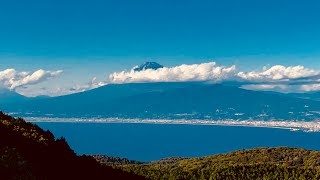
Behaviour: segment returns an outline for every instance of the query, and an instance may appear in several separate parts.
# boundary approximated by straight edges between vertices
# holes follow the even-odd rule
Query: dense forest
[[[14,118],[5,114],[0,111],[0,179],[146,179],[140,176],[107,166],[104,166],[99,163],[91,156],[77,156],[69,146],[64,138],[60,138],[56,139],[50,131],[44,131],[36,125],[26,122],[20,118]]]
[[[196,180],[203,179],[227,179],[232,180],[236,179],[243,180],[262,179],[260,180],[271,179],[303,179],[307,180],[312,179],[320,179],[320,152],[294,148],[280,147],[278,148],[259,148],[251,150],[242,150],[225,154],[196,158],[183,158],[179,157],[175,158],[169,158],[153,162],[141,164],[125,164],[105,163],[106,166],[111,166],[141,175],[145,176],[149,179],[168,179],[172,180],[189,179]]]

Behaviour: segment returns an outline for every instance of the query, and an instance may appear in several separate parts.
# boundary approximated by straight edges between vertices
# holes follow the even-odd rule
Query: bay
[[[101,154],[120,157],[147,162],[173,156],[194,157],[204,156],[244,149],[249,149],[259,147],[270,147],[285,146],[303,148],[315,150],[320,150],[320,132],[291,131],[287,129],[238,126],[200,125],[168,124],[119,123],[60,122],[36,122],[37,125],[46,130],[50,130],[56,137],[65,137],[71,147],[78,154]]]

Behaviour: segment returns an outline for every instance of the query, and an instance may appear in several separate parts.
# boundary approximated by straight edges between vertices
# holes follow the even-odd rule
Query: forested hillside
[[[232,180],[237,179],[241,180],[264,179],[320,179],[320,152],[301,149],[282,147],[277,148],[259,148],[251,150],[242,150],[220,155],[216,155],[198,158],[173,158],[142,164],[132,164],[122,165],[110,163],[106,163],[107,166],[111,166],[148,177],[150,179],[169,179],[173,180],[184,179],[191,179],[196,180],[203,179],[227,179]]]
[[[36,125],[26,122],[20,118],[14,118],[5,114],[0,111],[0,169],[1,179],[168,179],[173,180],[188,179],[192,180],[205,179],[237,179],[241,180],[262,179],[320,179],[320,152],[302,149],[282,147],[276,148],[259,148],[251,150],[243,150],[217,155],[195,158],[186,158],[178,157],[168,158],[157,161],[146,163],[120,158],[111,157],[103,155],[84,156],[77,156],[63,137],[56,139],[50,131],[44,131]]]
[[[22,119],[17,119],[0,112],[0,179],[145,179],[135,174],[124,172],[121,170],[116,170],[111,167],[103,166],[97,162],[91,156],[77,156],[68,144],[64,138],[55,139],[54,135],[49,131],[44,131],[36,125],[26,122]]]

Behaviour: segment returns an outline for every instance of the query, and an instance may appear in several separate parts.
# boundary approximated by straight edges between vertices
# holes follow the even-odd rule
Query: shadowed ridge
[[[44,131],[36,125],[26,122],[20,118],[14,118],[5,114],[0,112],[0,179],[145,179],[140,176],[125,172],[101,165],[89,156],[77,156],[67,143],[64,137],[56,139],[50,131]]]

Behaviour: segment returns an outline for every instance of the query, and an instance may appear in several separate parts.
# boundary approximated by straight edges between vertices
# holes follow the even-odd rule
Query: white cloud
[[[220,66],[216,66],[216,62],[211,62],[207,63],[188,65],[183,64],[179,66],[173,67],[166,67],[155,70],[153,69],[148,69],[141,71],[136,71],[132,70],[128,72],[125,71],[112,73],[109,77],[112,83],[120,83],[143,82],[172,82],[195,81],[212,81],[217,82],[230,79],[234,77],[235,72],[236,68],[235,66],[228,67]]]
[[[261,71],[237,72],[235,66],[226,67],[224,66],[217,66],[215,62],[206,63],[189,65],[182,65],[174,67],[166,67],[155,70],[151,69],[147,69],[142,71],[125,71],[112,73],[109,77],[111,83],[120,83],[143,82],[172,82],[195,81],[210,81],[214,82],[233,81],[237,81],[241,83],[241,87],[245,89],[256,90],[266,90],[284,92],[313,91],[320,90],[320,71],[310,69],[300,65],[296,66],[291,66],[275,65],[269,68],[263,67]]]
[[[96,81],[97,78],[95,76],[91,81],[86,84],[82,85],[76,85],[71,88],[69,88],[69,92],[72,93],[87,91],[88,90],[97,88],[108,84],[108,83],[103,81],[97,82]]]
[[[306,68],[303,66],[290,66],[286,67],[281,65],[275,65],[268,69],[264,67],[262,71],[255,72],[257,71],[247,72],[240,72],[239,71],[238,76],[244,80],[255,82],[268,82],[272,81],[274,82],[281,81],[285,81],[297,79],[302,78],[308,78],[320,75],[320,71],[318,71]]]
[[[264,67],[262,71],[240,72],[236,75],[240,78],[240,80],[244,81],[249,84],[241,86],[245,89],[256,90],[267,90],[283,92],[297,92],[316,91],[320,90],[320,71],[315,70],[307,68],[303,66],[289,66],[287,67],[279,65],[275,65],[270,68],[266,68]]]
[[[301,85],[300,90],[303,91],[320,91],[320,84],[308,84],[304,85]]]
[[[313,91],[320,90],[320,71],[310,69],[300,65],[296,66],[291,66],[275,65],[269,68],[263,66],[262,71],[236,72],[236,68],[234,65],[229,67],[221,66],[217,66],[215,62],[189,65],[182,65],[174,67],[166,67],[155,70],[153,69],[148,69],[141,71],[125,71],[112,73],[109,77],[111,83],[121,83],[144,82],[173,82],[196,81],[210,81],[215,82],[232,81],[236,81],[240,82],[242,88],[253,90],[266,90],[284,92],[290,92]]]
[[[34,72],[18,72],[14,69],[7,69],[3,71],[0,71],[0,88],[3,87],[14,90],[24,95],[29,96],[45,95],[56,96],[81,92],[96,88],[112,83],[152,82],[175,82],[198,81],[210,81],[216,83],[227,81],[236,81],[243,89],[258,90],[266,90],[284,92],[295,92],[320,91],[320,71],[307,68],[303,66],[288,66],[276,65],[269,68],[264,67],[259,71],[251,71],[247,72],[241,71],[237,71],[236,66],[219,66],[214,62],[207,63],[185,65],[185,64],[173,67],[164,67],[156,70],[152,69],[147,69],[140,71],[134,71],[133,69],[129,71],[115,72],[109,75],[109,79],[102,81],[97,81],[96,77],[87,83],[75,85],[70,87],[66,85],[62,86],[54,86],[40,88],[37,86],[26,86],[39,83],[60,75],[63,71],[46,71],[41,69]]]
[[[268,91],[286,92],[290,92],[294,91],[293,86],[282,84],[247,84],[249,85],[245,85],[241,86],[241,88],[249,90],[253,90]]]
[[[95,80],[98,78],[94,77],[92,80],[87,83],[79,85],[75,85],[70,88],[71,87],[52,87],[48,88],[44,87],[40,88],[31,87],[25,88],[17,88],[16,91],[24,96],[33,97],[41,95],[56,96],[66,95],[75,93],[82,92],[96,88],[109,84],[106,82],[102,82],[104,81],[98,82]]]
[[[15,89],[26,85],[36,84],[47,80],[57,76],[64,72],[60,70],[56,71],[47,71],[40,69],[36,71],[31,73],[27,72],[18,72],[14,69],[5,69],[7,70],[0,71],[0,87],[11,89]]]

